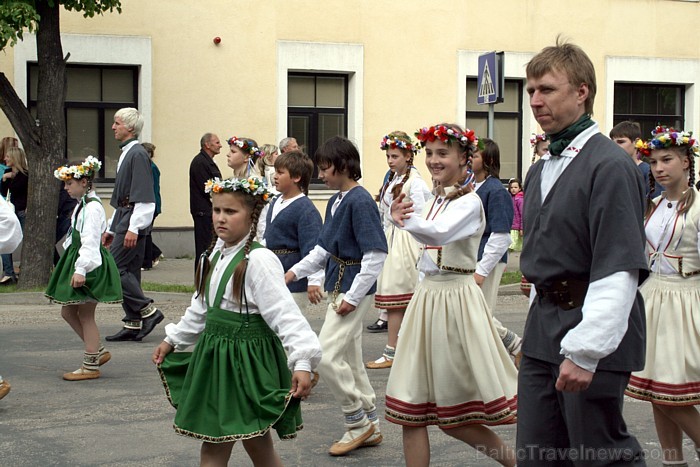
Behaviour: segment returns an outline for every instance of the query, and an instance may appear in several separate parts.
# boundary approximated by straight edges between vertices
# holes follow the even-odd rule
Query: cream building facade
[[[485,137],[487,108],[476,105],[477,56],[488,51],[504,51],[505,101],[495,106],[494,138],[501,146],[501,179],[524,176],[531,162],[530,135],[539,130],[530,112],[524,87],[526,62],[543,47],[553,44],[558,33],[585,49],[595,64],[599,86],[593,115],[606,134],[617,120],[638,119],[647,128],[658,122],[700,130],[700,3],[696,1],[650,0],[507,0],[480,3],[470,0],[437,2],[410,0],[365,1],[181,0],[122,0],[122,12],[86,20],[79,14],[62,12],[63,49],[70,54],[68,102],[69,157],[76,159],[95,152],[106,160],[100,191],[108,195],[119,151],[109,128],[114,110],[131,103],[147,117],[141,140],[156,143],[156,163],[160,166],[163,213],[155,223],[167,256],[193,251],[188,196],[188,168],[204,132],[215,132],[223,141],[233,135],[252,137],[260,144],[279,142],[284,136],[295,135],[312,153],[319,141],[340,132],[356,142],[363,158],[363,186],[377,193],[387,168],[379,143],[384,134],[399,129],[412,133],[417,128],[444,121],[466,125]],[[0,67],[30,108],[33,104],[36,51],[33,37],[25,34],[25,40],[0,56]],[[318,184],[310,192],[323,214],[330,193]],[[0,114],[0,136],[15,134],[6,119]],[[227,177],[225,146],[215,160]],[[427,175],[419,154],[415,164]]]

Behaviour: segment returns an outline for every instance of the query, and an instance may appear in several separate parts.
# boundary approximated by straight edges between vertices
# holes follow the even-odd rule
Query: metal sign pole
[[[487,137],[492,140],[494,140],[494,123],[495,103],[494,105],[493,103],[488,105],[488,109],[487,132]]]

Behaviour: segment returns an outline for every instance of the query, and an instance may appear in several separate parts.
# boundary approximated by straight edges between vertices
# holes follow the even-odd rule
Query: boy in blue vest
[[[277,255],[285,271],[307,256],[316,245],[323,223],[319,212],[307,196],[309,183],[313,172],[313,163],[309,157],[300,151],[291,151],[282,154],[275,160],[275,187],[280,194],[271,201],[266,217],[266,227],[263,242],[267,248]],[[309,301],[315,304],[320,303],[322,296],[323,269],[311,276],[289,284],[288,287],[295,301],[302,312],[307,308]]]
[[[324,354],[318,368],[336,399],[341,405],[345,418],[346,433],[330,447],[329,454],[336,456],[344,455],[359,447],[376,445],[382,442],[376,411],[376,396],[367,376],[362,355],[362,328],[364,315],[372,306],[377,280],[388,251],[377,206],[372,196],[357,182],[361,177],[359,152],[352,142],[342,137],[333,137],[325,142],[316,152],[319,176],[330,189],[340,190],[329,201],[322,230],[316,246],[303,260],[292,267],[286,274],[287,283],[308,276],[325,266],[325,289],[329,294],[329,305],[319,337]]]

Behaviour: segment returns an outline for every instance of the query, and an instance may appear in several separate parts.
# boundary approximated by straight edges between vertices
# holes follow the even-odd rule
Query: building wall
[[[63,12],[64,53],[71,52],[71,61],[114,63],[120,56],[142,65],[139,87],[140,105],[148,117],[144,137],[158,145],[156,160],[162,172],[163,214],[157,219],[160,227],[174,228],[191,227],[186,190],[188,163],[198,151],[198,140],[204,132],[213,131],[223,140],[233,135],[254,137],[260,144],[277,142],[286,135],[286,73],[290,70],[340,71],[350,73],[349,137],[357,142],[363,156],[364,186],[376,193],[386,170],[384,155],[377,147],[384,133],[397,129],[408,131],[440,121],[465,122],[465,79],[476,75],[477,56],[484,51],[504,50],[506,78],[524,78],[524,65],[540,48],[552,44],[559,33],[584,48],[596,66],[598,82],[595,116],[606,133],[612,124],[613,81],[644,81],[686,83],[686,128],[700,128],[700,95],[695,91],[700,75],[700,29],[700,5],[695,1],[645,0],[507,0],[489,3],[470,1],[427,2],[415,0],[372,1],[306,0],[283,2],[268,0],[151,1],[122,0],[123,13],[87,19],[76,13]],[[20,89],[23,85],[22,71],[32,47],[30,41],[0,55],[0,68]],[[529,135],[538,129],[524,98],[522,157],[524,174],[530,161]],[[225,149],[215,159],[225,175],[232,173],[226,166]],[[0,114],[0,135],[13,133],[8,121]],[[313,195],[324,208],[328,192]],[[216,46],[211,39],[221,37],[222,43]],[[419,155],[417,165],[426,174]]]

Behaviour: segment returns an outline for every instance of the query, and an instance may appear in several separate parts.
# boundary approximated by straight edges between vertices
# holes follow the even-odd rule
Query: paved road
[[[103,369],[103,376],[97,380],[82,382],[63,382],[61,375],[78,367],[82,357],[82,344],[60,317],[60,307],[47,304],[39,294],[0,294],[0,372],[13,386],[11,393],[0,402],[0,466],[79,465],[142,466],[189,466],[198,464],[199,445],[197,441],[176,435],[171,427],[174,411],[165,398],[157,373],[149,360],[152,350],[164,336],[162,324],[143,343],[119,343],[108,346],[114,358]],[[275,441],[286,466],[403,466],[400,427],[383,422],[384,443],[378,447],[361,449],[344,458],[330,458],[326,451],[334,439],[342,435],[342,417],[322,378],[311,397],[303,405],[304,427],[296,441]],[[444,435],[438,429],[431,429],[432,464],[440,466],[473,466],[494,464],[479,457],[473,449]],[[649,404],[630,401],[625,405],[629,426],[652,456],[659,456]],[[499,295],[498,315],[507,326],[521,333],[526,315],[527,299],[517,294]],[[186,283],[191,271],[191,260],[166,260],[156,269],[145,274],[144,281]],[[165,323],[178,320],[189,300],[184,294],[153,294],[166,317]],[[121,311],[118,306],[99,305],[98,324],[103,335],[118,330]],[[384,347],[386,335],[365,333],[362,340],[366,359],[376,358]],[[389,370],[374,370],[369,375],[379,398],[379,410],[383,412],[383,401]],[[324,310],[311,306],[306,315],[315,331],[320,331]],[[235,446],[230,466],[251,465],[241,446]],[[514,444],[514,426],[495,428],[508,444]],[[686,457],[691,460],[692,446],[689,442]],[[365,319],[368,325],[376,319],[373,314]],[[649,465],[660,465],[659,460],[650,460]]]

